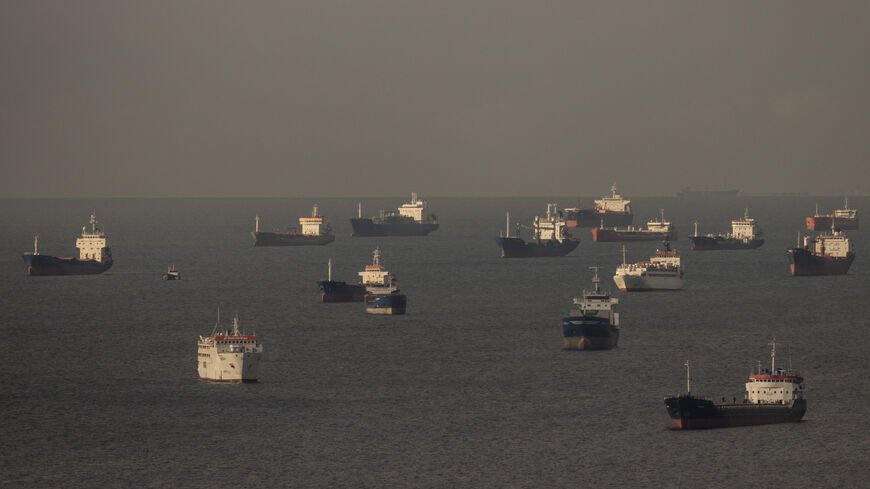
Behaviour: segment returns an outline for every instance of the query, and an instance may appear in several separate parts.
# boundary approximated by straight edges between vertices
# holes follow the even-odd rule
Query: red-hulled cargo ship
[[[804,396],[804,379],[794,371],[775,367],[775,341],[772,345],[770,370],[759,371],[749,376],[743,401],[738,403],[736,399],[729,403],[724,397],[720,404],[709,399],[693,396],[690,389],[689,362],[685,363],[687,374],[687,394],[665,398],[665,405],[674,427],[678,429],[704,429],[768,424],[800,421],[806,412],[807,405]]]
[[[612,196],[599,199],[594,201],[594,207],[590,208],[581,206],[564,209],[564,214],[566,226],[571,228],[580,227],[596,228],[600,226],[605,227],[628,226],[632,224],[633,217],[631,207],[630,200],[624,198],[618,193],[615,184],[611,187]]]
[[[820,230],[839,229],[858,229],[858,218],[856,209],[849,209],[847,197],[844,202],[844,208],[834,210],[832,214],[820,215],[817,203],[816,208],[815,215],[806,218],[806,229],[816,231]]]
[[[635,241],[674,241],[678,240],[676,227],[670,221],[665,221],[662,208],[660,220],[652,220],[647,223],[647,229],[637,229],[633,227],[621,228],[616,227],[608,229],[602,226],[591,230],[594,242],[612,242]]]

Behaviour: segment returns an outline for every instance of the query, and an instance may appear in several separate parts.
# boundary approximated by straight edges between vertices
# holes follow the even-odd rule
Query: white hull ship
[[[233,319],[233,330],[219,331],[220,325],[219,319],[211,336],[200,336],[198,343],[198,371],[200,378],[218,382],[254,382],[258,381],[259,366],[263,356],[263,345],[257,342],[256,334],[247,335],[240,332],[238,316]]]
[[[676,252],[670,249],[669,243],[665,242],[666,247],[665,251],[658,250],[649,260],[630,264],[625,262],[625,250],[623,246],[623,264],[619,265],[613,278],[618,288],[624,292],[633,291],[678,290],[683,288],[683,272],[680,259]]]

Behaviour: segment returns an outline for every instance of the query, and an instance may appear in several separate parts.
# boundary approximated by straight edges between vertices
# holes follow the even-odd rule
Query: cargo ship
[[[724,397],[720,404],[708,399],[692,395],[689,362],[685,363],[687,376],[686,394],[664,398],[664,403],[675,429],[705,429],[757,425],[801,421],[806,411],[807,405],[804,395],[805,390],[803,378],[791,369],[777,368],[775,364],[775,341],[771,353],[771,369],[759,370],[754,374],[750,374],[745,386],[744,399],[739,403],[735,397],[730,404]]]
[[[625,248],[623,246],[623,263],[617,267],[616,272],[613,278],[619,290],[624,292],[639,291],[670,290],[678,290],[683,288],[683,271],[680,258],[675,251],[671,250],[669,242],[664,242],[665,251],[657,250],[649,260],[630,264],[626,262]]]
[[[579,206],[572,208],[565,208],[565,214],[566,226],[573,228],[579,227],[594,228],[601,226],[608,227],[628,226],[632,224],[633,217],[631,207],[630,200],[624,198],[617,192],[616,183],[611,188],[611,196],[596,200],[592,208]]]
[[[395,211],[387,211],[381,210],[378,216],[367,218],[362,218],[362,207],[360,202],[358,209],[358,217],[349,219],[353,229],[352,236],[359,237],[386,236],[425,236],[439,228],[436,216],[428,211],[428,205],[425,201],[419,200],[416,193],[412,193],[410,202],[404,204]]]
[[[650,241],[674,241],[678,239],[676,227],[670,222],[664,220],[664,212],[662,208],[660,220],[652,220],[647,223],[647,229],[641,229],[632,227],[620,228],[616,227],[612,228],[605,228],[602,221],[601,227],[592,229],[593,241],[598,242]]]
[[[848,205],[848,198],[844,198],[844,208],[834,210],[833,214],[819,215],[818,203],[816,207],[815,215],[806,218],[806,228],[813,231],[834,229],[843,230],[850,230],[859,228],[858,218],[856,209],[850,209]]]
[[[332,260],[328,259],[328,275],[327,280],[318,281],[317,284],[321,291],[321,302],[325,303],[342,302],[363,302],[366,292],[366,285],[363,283],[349,284],[344,281],[334,281],[332,278]]]
[[[546,217],[535,216],[531,229],[533,234],[532,240],[527,242],[518,235],[510,236],[510,213],[507,213],[507,226],[506,233],[495,239],[501,250],[501,258],[557,257],[565,256],[579,246],[579,240],[572,239],[566,227],[562,214],[555,203],[548,203]]]
[[[697,222],[695,222],[694,235],[689,237],[693,244],[691,249],[696,251],[713,250],[732,250],[755,249],[763,245],[764,239],[760,237],[762,233],[758,227],[756,220],[748,216],[748,209],[745,209],[744,218],[732,220],[732,232],[726,234],[720,233],[715,235],[709,234],[702,236],[698,234],[698,229]]]
[[[828,233],[821,234],[814,237],[808,236],[803,236],[803,245],[788,250],[790,261],[790,271],[793,276],[840,275],[847,273],[855,257],[853,245],[842,231],[833,229]],[[800,243],[800,234],[797,239]]]
[[[611,349],[617,346],[620,332],[619,325],[619,313],[614,309],[619,300],[611,297],[609,293],[600,291],[599,267],[590,267],[594,272],[592,292],[584,290],[582,298],[573,298],[573,305],[577,307],[570,311],[571,316],[563,318],[562,322],[564,342],[564,349],[571,350],[592,350]]]
[[[218,312],[218,320],[210,336],[200,336],[197,344],[198,350],[198,369],[199,377],[203,379],[218,382],[254,382],[258,381],[259,365],[263,355],[263,345],[259,343],[255,333],[247,334],[240,332],[238,315],[234,317],[232,330],[220,331],[220,315]]]
[[[38,237],[34,237],[34,250],[22,255],[23,260],[27,266],[27,274],[33,276],[99,274],[112,267],[113,261],[111,250],[107,242],[107,237],[97,226],[95,215],[91,214],[90,220],[91,229],[89,233],[83,225],[82,234],[76,241],[76,246],[80,252],[79,258],[67,257],[58,257],[40,254],[38,250]]]
[[[396,286],[396,278],[380,265],[380,251],[376,248],[373,253],[373,260],[372,265],[367,265],[364,271],[359,273],[362,282],[366,284],[366,293],[364,297],[366,312],[372,314],[396,315],[405,314],[407,298]]]
[[[325,245],[335,240],[330,224],[325,221],[323,217],[318,214],[318,206],[314,204],[311,217],[302,217],[298,219],[301,231],[295,227],[290,227],[287,232],[259,232],[260,222],[259,216],[255,216],[255,231],[251,232],[253,239],[253,246],[257,247],[270,246],[292,246]]]

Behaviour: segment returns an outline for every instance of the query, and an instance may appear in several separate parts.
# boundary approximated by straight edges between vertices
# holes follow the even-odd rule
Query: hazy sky
[[[287,0],[271,2],[11,1],[0,2],[0,197],[213,196],[406,196],[413,190],[425,196],[602,196],[614,180],[626,196],[671,195],[684,186],[710,189],[735,187],[751,193],[807,191],[816,194],[870,194],[870,3],[866,1],[542,1]]]

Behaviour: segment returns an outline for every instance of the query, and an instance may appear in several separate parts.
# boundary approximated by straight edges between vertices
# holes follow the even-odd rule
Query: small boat
[[[162,275],[162,280],[180,280],[180,272],[176,269],[174,265],[168,267],[168,271]]]

